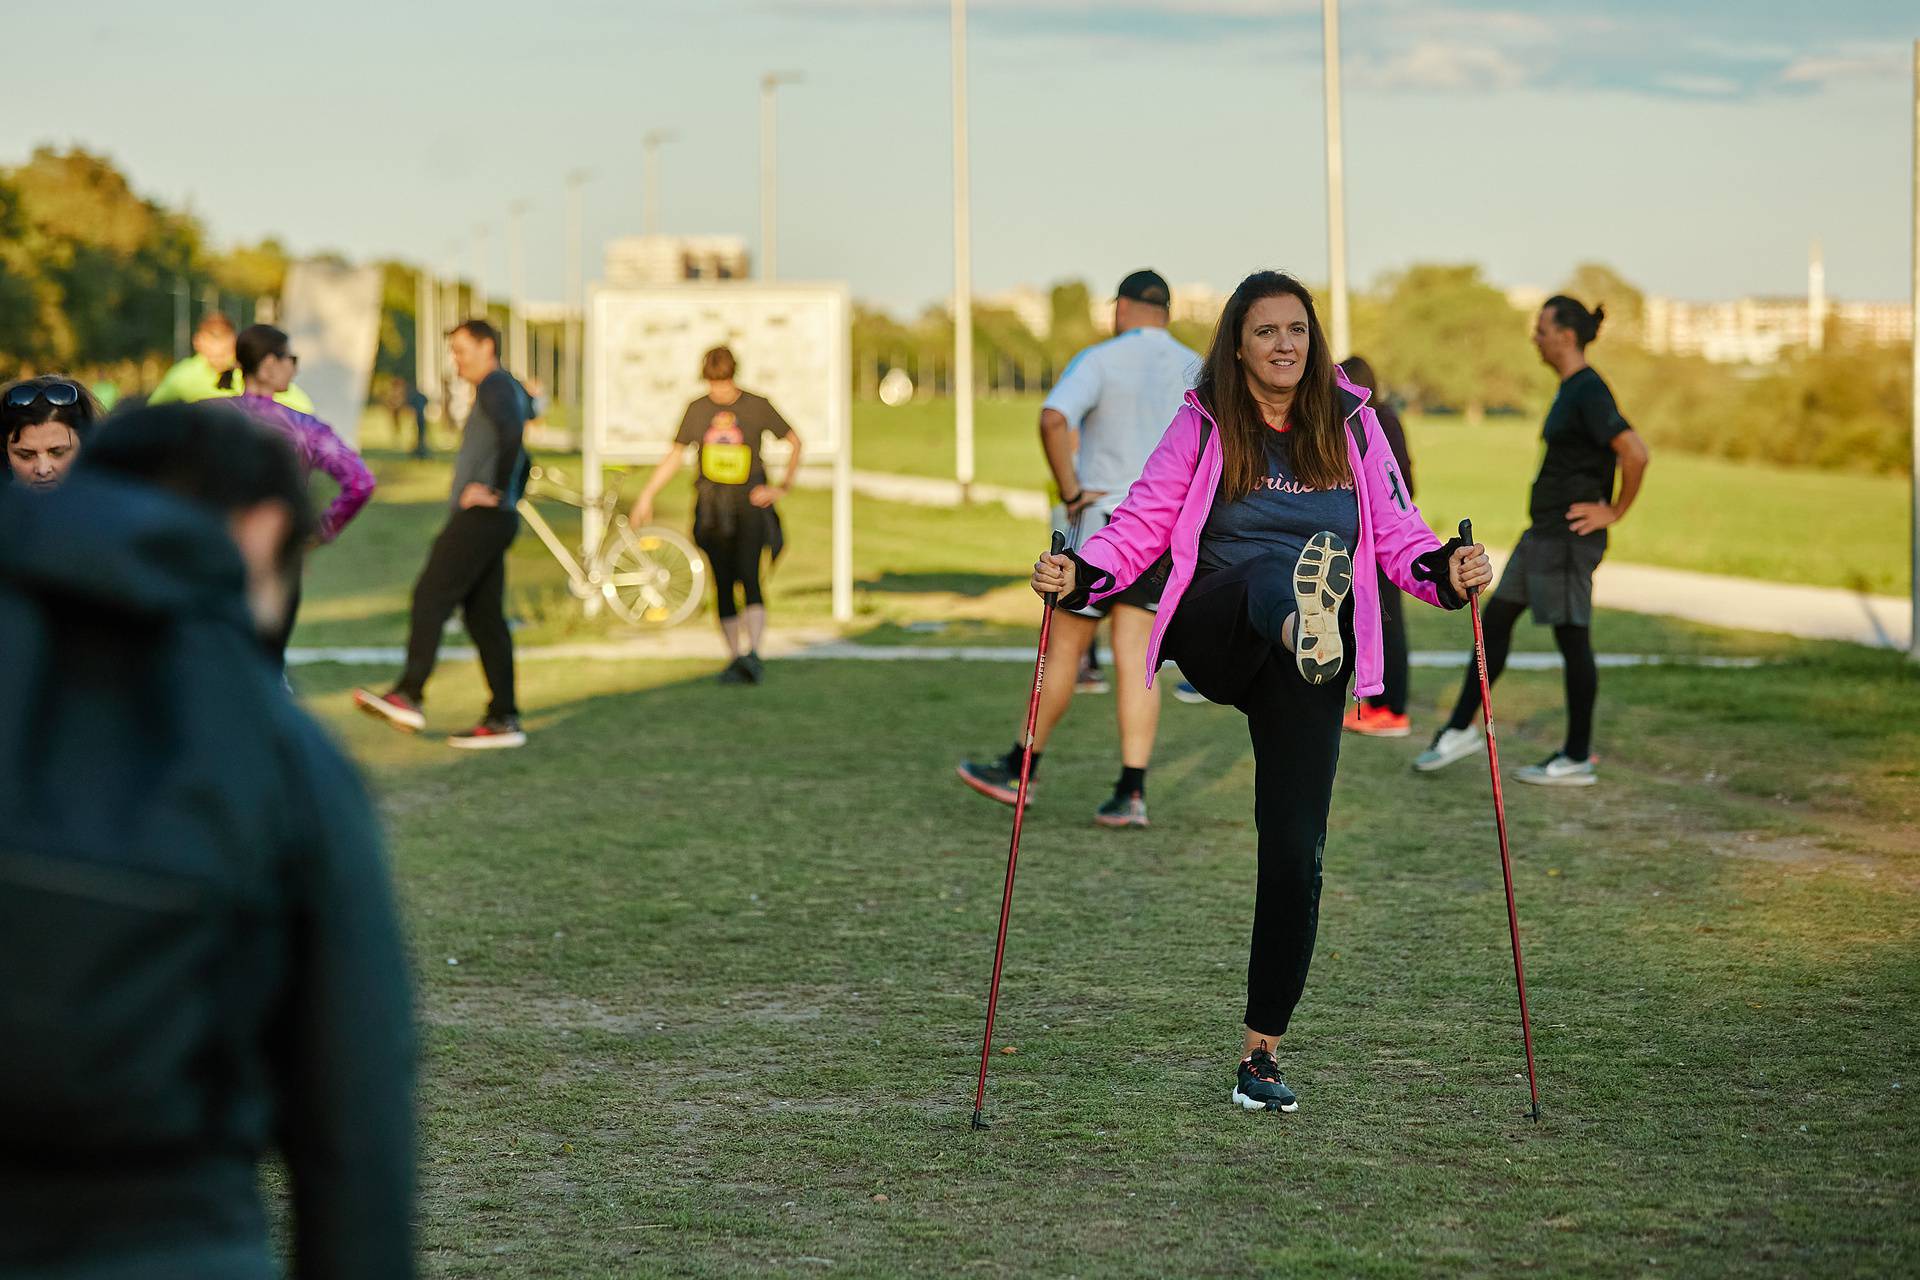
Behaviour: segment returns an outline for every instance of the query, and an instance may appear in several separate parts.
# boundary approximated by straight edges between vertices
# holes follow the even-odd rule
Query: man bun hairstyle
[[[1555,323],[1561,327],[1572,330],[1582,350],[1596,338],[1606,313],[1603,305],[1597,306],[1590,311],[1576,299],[1563,295],[1555,295],[1542,304],[1552,313]]]

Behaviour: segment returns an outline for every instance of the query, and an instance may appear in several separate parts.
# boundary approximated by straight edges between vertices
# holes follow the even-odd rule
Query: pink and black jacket
[[[1170,550],[1171,571],[1160,600],[1147,654],[1147,682],[1151,686],[1167,629],[1195,575],[1200,538],[1219,488],[1224,462],[1217,426],[1194,392],[1190,392],[1112,520],[1072,553],[1077,566],[1075,591],[1060,602],[1066,608],[1104,599],[1131,584]],[[1383,689],[1383,663],[1377,567],[1402,591],[1438,608],[1459,609],[1467,602],[1452,589],[1446,566],[1451,550],[1424,524],[1364,390],[1341,379],[1335,388],[1345,414],[1349,457],[1359,511],[1359,545],[1353,549],[1356,697],[1373,696]]]

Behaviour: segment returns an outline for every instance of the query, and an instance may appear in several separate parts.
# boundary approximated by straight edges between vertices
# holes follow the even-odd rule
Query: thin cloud
[[[1805,55],[1794,60],[1780,72],[1780,82],[1789,85],[1825,86],[1864,79],[1896,78],[1904,75],[1906,68],[1902,50],[1898,47],[1856,46],[1847,50],[1830,53]]]

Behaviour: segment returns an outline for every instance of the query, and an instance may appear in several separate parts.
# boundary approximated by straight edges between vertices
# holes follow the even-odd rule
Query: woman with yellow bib
[[[629,515],[635,528],[654,523],[653,502],[678,469],[689,445],[697,451],[693,539],[708,560],[717,594],[720,625],[733,660],[718,678],[724,684],[760,684],[765,672],[758,651],[767,621],[761,582],[763,558],[777,557],[782,549],[782,532],[774,504],[791,490],[802,461],[801,439],[766,399],[735,386],[736,360],[730,349],[722,345],[704,353],[701,371],[709,392],[688,405],[674,443],[652,473]],[[770,435],[791,445],[782,484],[769,485],[761,454],[762,438]]]

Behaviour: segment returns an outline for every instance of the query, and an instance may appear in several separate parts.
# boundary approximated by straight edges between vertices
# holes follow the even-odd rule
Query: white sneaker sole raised
[[[1308,683],[1317,686],[1338,676],[1344,661],[1344,649],[1340,629],[1340,610],[1352,585],[1352,557],[1342,541],[1330,533],[1320,532],[1309,539],[1297,563],[1294,577],[1296,612],[1294,648],[1297,668]]]

